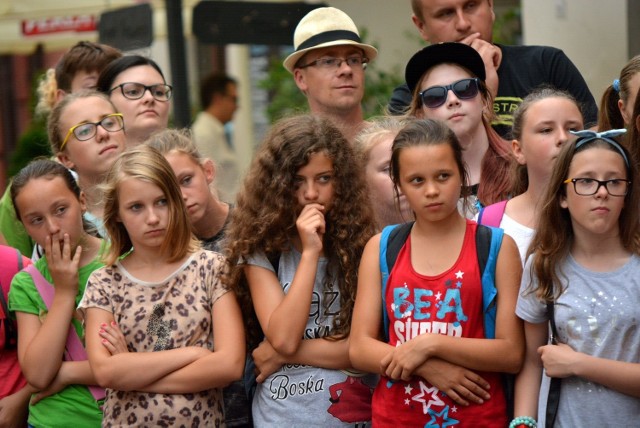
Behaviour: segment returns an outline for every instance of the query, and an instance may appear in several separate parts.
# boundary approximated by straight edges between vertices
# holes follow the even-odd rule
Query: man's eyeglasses
[[[475,78],[467,78],[455,82],[449,85],[441,86],[432,86],[419,93],[419,97],[424,105],[429,108],[436,108],[444,104],[447,101],[449,89],[453,91],[457,98],[466,100],[474,98],[479,93],[479,79]]]
[[[120,113],[114,113],[106,116],[98,122],[93,123],[87,122],[76,125],[70,128],[65,138],[60,147],[62,151],[72,133],[78,141],[85,141],[90,139],[96,135],[97,131],[97,126],[99,125],[108,132],[114,132],[124,129],[124,124],[123,115]]]
[[[345,58],[329,57],[323,57],[315,60],[303,65],[298,66],[298,68],[306,68],[312,66],[316,66],[321,69],[328,70],[336,70],[340,68],[343,62],[346,62],[347,65],[352,68],[360,68],[365,69],[369,59],[365,57],[357,56]]]
[[[125,82],[113,88],[109,91],[110,93],[119,88],[120,88],[123,96],[128,99],[135,100],[142,98],[148,89],[155,100],[162,101],[169,101],[172,95],[172,86],[165,84],[157,84],[149,86],[134,82]]]
[[[631,182],[630,180],[622,179],[599,180],[591,178],[572,178],[564,181],[565,184],[573,183],[575,193],[582,196],[588,196],[596,194],[599,190],[601,186],[604,186],[609,195],[619,197],[625,196],[627,193]]]

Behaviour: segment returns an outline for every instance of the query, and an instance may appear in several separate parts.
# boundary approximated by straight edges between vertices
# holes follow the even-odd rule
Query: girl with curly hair
[[[228,280],[245,302],[245,309],[254,309],[260,326],[248,325],[249,334],[253,334],[253,344],[263,331],[265,338],[253,354],[258,372],[257,385],[252,409],[255,426],[346,426],[370,421],[371,389],[375,383],[374,377],[349,372],[348,343],[359,261],[366,241],[374,234],[375,227],[364,179],[351,147],[338,129],[325,119],[304,115],[282,120],[273,126],[255,157],[238,197],[228,234],[227,257],[237,263]]]

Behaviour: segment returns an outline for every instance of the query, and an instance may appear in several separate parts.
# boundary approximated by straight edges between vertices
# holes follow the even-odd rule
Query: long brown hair
[[[618,101],[621,100],[627,104],[632,94],[632,90],[630,86],[631,81],[640,71],[640,54],[632,58],[621,70],[619,79],[615,79],[613,83],[607,87],[603,93],[600,103],[598,121],[598,130],[601,131],[624,128],[625,126],[624,119],[618,106]]]
[[[307,165],[311,156],[317,153],[324,153],[333,163],[334,197],[331,210],[327,213],[323,247],[328,260],[326,275],[337,283],[340,291],[340,313],[334,321],[333,330],[334,337],[343,338],[349,335],[357,282],[357,272],[362,252],[367,241],[375,232],[375,225],[363,173],[349,143],[335,126],[326,119],[309,115],[303,115],[283,119],[274,124],[255,156],[237,197],[237,201],[227,233],[227,245],[225,253],[232,264],[229,274],[225,281],[230,288],[235,290],[240,299],[244,314],[250,346],[255,346],[261,330],[255,321],[251,299],[242,265],[237,262],[261,250],[269,256],[289,251],[292,237],[298,232],[295,225],[298,211],[293,189],[296,175],[301,167]]]
[[[561,279],[563,275],[559,268],[567,257],[574,238],[574,234],[569,210],[560,206],[561,198],[566,197],[567,185],[563,182],[567,179],[572,160],[577,153],[594,148],[604,148],[621,154],[612,144],[602,139],[595,139],[586,142],[576,148],[579,139],[563,147],[559,156],[556,161],[553,173],[546,193],[544,198],[537,229],[529,248],[527,255],[535,254],[531,268],[532,277],[537,278],[538,284],[534,289],[529,283],[529,290],[535,293],[537,298],[546,302],[551,302],[557,299],[563,290]],[[620,236],[623,248],[633,253],[640,254],[640,216],[638,208],[640,204],[640,189],[637,185],[638,181],[638,168],[634,161],[627,164],[627,179],[632,181],[624,201],[624,207],[619,218]],[[631,159],[627,149],[620,145],[627,159]]]

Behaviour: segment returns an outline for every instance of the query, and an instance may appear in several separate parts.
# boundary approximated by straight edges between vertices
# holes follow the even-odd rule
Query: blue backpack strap
[[[495,227],[499,227],[505,211],[506,205],[508,201],[504,200],[488,206],[483,208],[479,211],[477,223],[487,226]]]
[[[413,226],[413,222],[396,225],[391,225],[384,227],[381,236],[380,241],[379,262],[382,282],[381,287],[383,320],[384,330],[384,337],[388,342],[388,335],[389,319],[386,310],[386,291],[389,275],[394,265],[400,250],[404,244]]]
[[[496,306],[497,290],[495,286],[495,274],[498,256],[504,235],[504,231],[499,228],[485,226],[478,224],[476,234],[476,248],[480,270],[483,296],[483,306],[485,337],[491,339],[495,338],[496,310]]]

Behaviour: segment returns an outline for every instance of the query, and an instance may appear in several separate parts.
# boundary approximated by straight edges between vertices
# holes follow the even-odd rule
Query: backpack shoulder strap
[[[499,251],[501,246],[504,233],[502,229],[498,228],[490,227],[478,224],[476,232],[476,248],[481,279],[482,287],[485,337],[490,338],[495,338],[496,302],[497,294],[497,290],[495,286],[495,273]]]
[[[55,290],[53,286],[41,273],[35,266],[33,263],[24,269],[32,278],[35,286],[42,298],[48,310],[49,309],[53,301]]]
[[[386,291],[389,275],[392,270],[400,250],[406,241],[413,225],[413,222],[403,224],[386,226],[381,233],[380,244],[379,261],[382,280],[381,288],[382,298],[382,307],[384,331],[384,337],[388,340],[387,336],[389,324],[389,319],[386,310]]]
[[[477,223],[487,226],[495,227],[499,227],[505,211],[506,205],[508,201],[504,200],[480,209],[478,217]]]

